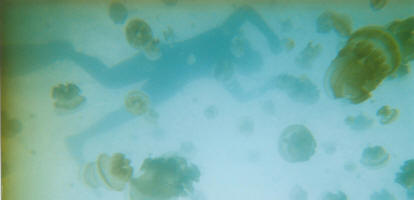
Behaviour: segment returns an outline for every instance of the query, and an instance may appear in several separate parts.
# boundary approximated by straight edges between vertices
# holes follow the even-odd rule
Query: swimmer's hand
[[[51,41],[44,45],[44,50],[45,52],[49,52],[49,55],[56,59],[61,59],[70,57],[75,51],[73,46],[70,42],[61,40],[54,40],[56,41]]]

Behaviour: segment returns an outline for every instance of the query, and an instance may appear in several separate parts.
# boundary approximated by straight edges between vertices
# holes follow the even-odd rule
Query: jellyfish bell
[[[109,16],[114,23],[117,24],[123,24],[127,18],[128,12],[125,6],[121,2],[117,0],[114,0],[110,3],[109,8]]]
[[[153,41],[153,35],[152,31],[150,27],[144,20],[136,18],[137,19],[130,20],[127,24],[125,32],[126,32],[126,37],[127,41],[133,48],[140,49],[145,47],[149,43]]]
[[[378,110],[376,114],[379,118],[379,122],[384,125],[389,124],[393,122],[398,118],[399,114],[399,110],[391,107],[387,105],[383,106]]]
[[[374,120],[370,117],[362,113],[359,114],[355,116],[349,116],[345,118],[345,122],[351,129],[359,131],[366,130],[373,126]]]
[[[199,181],[200,173],[196,165],[189,163],[185,158],[174,155],[168,155],[155,158],[146,158],[142,164],[140,170],[142,172],[139,177],[131,179],[130,184],[130,191],[129,195],[131,200],[139,200],[143,199],[158,200],[164,200],[187,196],[192,193],[194,183]]]
[[[80,90],[78,86],[72,83],[67,83],[65,84],[60,84],[52,88],[52,98],[55,99],[54,105],[56,109],[63,110],[73,110],[77,108],[83,103],[85,102],[86,98],[80,95]]]
[[[407,18],[403,20],[396,20],[389,24],[386,28],[386,30],[392,34],[398,43],[400,47],[401,50],[402,64],[408,65],[407,63],[412,60],[414,60],[414,16]]]
[[[399,184],[404,187],[407,191],[413,191],[414,189],[414,159],[411,159],[404,162],[404,163],[400,168],[400,172],[396,173],[396,175],[395,182]]]
[[[325,87],[329,94],[335,98],[341,98],[349,100],[353,104],[361,103],[371,97],[371,92],[377,88],[385,78],[396,70],[399,66],[401,61],[401,57],[398,44],[391,35],[380,27],[366,27],[358,30],[352,34],[344,48],[341,49],[336,57],[330,65],[325,76]]]
[[[205,107],[204,114],[205,118],[210,120],[216,118],[219,112],[217,106],[213,105],[208,106],[206,109]]]
[[[322,33],[327,33],[331,31],[331,30],[335,30],[338,34],[348,37],[347,36],[351,35],[352,31],[352,22],[349,16],[348,16],[344,14],[340,14],[333,11],[325,11],[317,18],[316,25],[317,32]]]
[[[384,189],[383,189],[380,191],[375,192],[370,195],[370,200],[396,200],[396,197],[386,190]]]
[[[89,186],[93,188],[97,188],[103,185],[108,189],[118,191],[122,191],[125,187],[132,175],[133,170],[130,164],[130,160],[126,159],[122,153],[116,153],[111,156],[104,154],[99,155],[97,161],[88,163],[85,166],[82,171],[82,176],[85,183]]]
[[[373,8],[371,9],[375,11],[383,9],[385,7],[389,0],[370,0],[370,7]]]
[[[81,176],[85,184],[94,189],[95,189],[103,185],[103,182],[101,181],[100,176],[98,173],[98,169],[96,163],[97,162],[92,162],[86,164],[81,171]]]
[[[283,42],[286,49],[286,50],[290,51],[295,48],[295,41],[291,38],[286,38],[288,39],[284,39]]]
[[[133,90],[128,93],[125,98],[125,104],[127,111],[135,115],[141,115],[147,113],[150,109],[150,104],[149,97],[144,93],[138,90]]]
[[[161,51],[159,47],[159,41],[158,39],[154,39],[149,42],[148,42],[144,48],[144,52],[146,57],[150,60],[158,60],[162,55]]]
[[[316,103],[319,99],[320,97],[319,90],[315,84],[306,76],[297,77],[289,74],[280,74],[274,78],[274,83],[276,88],[279,89],[285,93],[288,97],[296,102],[307,104],[312,104]]]
[[[121,191],[129,180],[131,178],[133,169],[130,165],[130,160],[126,159],[123,154],[119,153],[114,153],[111,158],[108,154],[101,154],[97,161],[97,165],[101,178],[103,179],[106,186],[111,189]]]
[[[366,167],[372,169],[376,169],[381,167],[385,165],[388,161],[390,156],[382,146],[374,146],[372,147],[368,147],[364,149],[361,156],[360,163]]]
[[[278,144],[279,153],[284,160],[291,163],[302,162],[307,161],[314,155],[317,144],[311,132],[303,125],[291,125],[284,129],[279,139]]]
[[[19,120],[14,118],[10,118],[7,113],[3,110],[2,112],[1,110],[1,136],[6,138],[13,137],[20,133],[22,131],[23,127],[22,122]]]
[[[319,44],[314,44],[312,41],[307,44],[307,45],[300,53],[296,58],[295,61],[302,67],[306,68],[310,68],[310,67],[315,59],[320,55],[322,50],[322,46]]]
[[[348,199],[345,193],[341,191],[337,191],[336,193],[332,192],[328,192],[323,195],[322,200],[346,200]]]

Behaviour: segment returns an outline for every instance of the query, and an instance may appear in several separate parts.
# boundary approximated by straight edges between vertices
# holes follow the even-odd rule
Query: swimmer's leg
[[[106,66],[103,62],[96,58],[88,55],[76,52],[71,56],[72,60],[77,64],[91,76],[101,84],[106,87],[113,88],[117,88],[133,84],[145,79],[149,76],[152,71],[157,65],[157,63],[149,60],[144,56],[142,54],[134,56],[112,67]]]
[[[84,146],[92,139],[98,135],[107,134],[111,133],[111,129],[127,122],[135,118],[135,116],[129,113],[123,107],[108,114],[97,122],[85,130],[75,135],[68,136],[65,140],[65,145],[67,146],[69,153],[80,163],[85,163],[84,156]]]

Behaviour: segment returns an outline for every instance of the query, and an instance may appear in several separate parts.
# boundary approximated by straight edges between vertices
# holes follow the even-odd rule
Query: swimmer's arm
[[[242,26],[245,21],[247,21],[251,23],[258,28],[258,29],[266,38],[268,42],[270,49],[276,54],[280,52],[282,47],[280,39],[268,25],[259,13],[251,7],[249,6],[243,6],[239,8],[226,20],[225,25],[229,25],[233,30],[237,30]]]

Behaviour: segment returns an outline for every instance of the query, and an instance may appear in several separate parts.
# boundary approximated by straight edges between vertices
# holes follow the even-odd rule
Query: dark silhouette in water
[[[100,83],[106,87],[115,88],[126,86],[143,80],[147,80],[141,90],[148,94],[154,107],[175,94],[185,85],[194,80],[204,77],[213,77],[213,66],[224,61],[235,63],[237,73],[252,73],[261,69],[262,61],[260,54],[247,46],[242,57],[235,57],[231,51],[231,43],[233,38],[238,35],[243,24],[249,22],[257,28],[266,38],[270,49],[274,53],[278,53],[281,49],[281,43],[279,39],[255,10],[248,6],[244,6],[239,8],[233,13],[220,25],[197,36],[184,41],[175,43],[171,45],[159,45],[162,55],[158,60],[149,60],[141,53],[112,67],[105,66],[99,59],[74,51],[70,44],[63,42],[54,42],[44,45],[15,47],[9,50],[12,55],[21,48],[30,49],[35,49],[38,55],[33,57],[42,63],[49,63],[59,59],[71,59]],[[70,151],[79,161],[83,161],[82,153],[85,142],[97,135],[101,134],[134,118],[132,114],[128,113],[125,108],[121,108],[112,112],[84,131],[75,135],[69,136],[66,141]],[[235,79],[227,81],[222,81],[224,87],[238,100],[243,101],[251,99],[270,89],[269,85],[246,93]],[[186,59],[192,54],[196,59],[195,66],[190,66]]]

